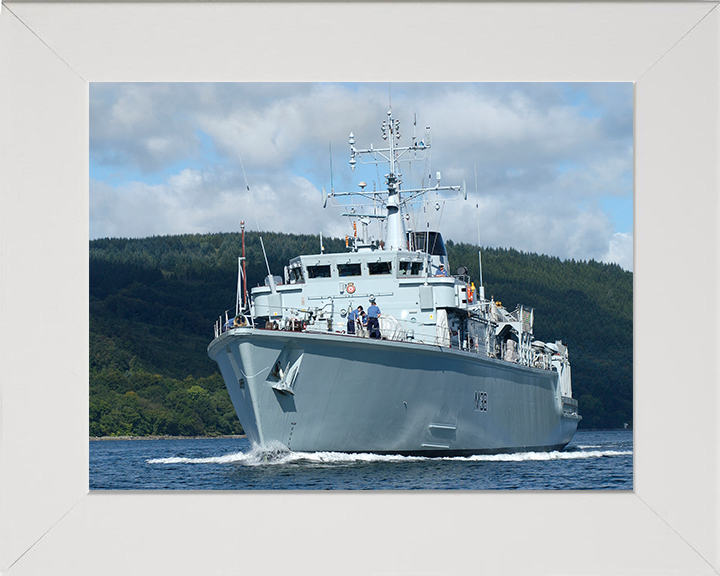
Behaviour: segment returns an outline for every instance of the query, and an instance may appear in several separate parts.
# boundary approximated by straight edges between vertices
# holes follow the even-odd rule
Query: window
[[[331,278],[331,270],[330,265],[318,265],[316,266],[308,266],[307,269],[308,274],[308,278],[312,279],[315,278]]]
[[[368,270],[370,275],[390,274],[392,270],[391,262],[373,262],[368,264]]]
[[[442,237],[439,232],[412,232],[407,234],[411,251],[419,251],[426,252],[432,255],[447,256]]]
[[[422,262],[401,261],[399,264],[399,275],[411,275],[416,276],[421,274],[422,268]]]
[[[337,264],[338,271],[339,277],[357,276],[361,276],[361,267],[360,263],[352,263],[348,264]]]
[[[289,280],[291,284],[305,282],[302,274],[302,268],[298,267],[294,267],[289,269]]]

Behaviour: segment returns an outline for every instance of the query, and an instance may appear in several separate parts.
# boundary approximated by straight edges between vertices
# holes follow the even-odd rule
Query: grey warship
[[[534,310],[522,304],[511,310],[485,295],[481,267],[477,287],[462,266],[450,277],[447,252],[440,231],[409,229],[411,210],[432,211],[435,197],[467,199],[466,186],[440,186],[440,174],[424,177],[420,188],[403,188],[403,163],[426,162],[431,147],[429,128],[422,139],[413,135],[410,145],[400,147],[400,124],[390,109],[381,127],[385,148],[358,149],[350,133],[350,168],[358,163],[388,166],[383,189],[369,191],[364,181],[356,191],[322,193],[322,203],[344,207],[353,232],[345,238],[346,252],[295,256],[285,267],[283,277],[269,272],[264,284],[247,291],[243,257],[239,259],[238,294],[235,315],[219,316],[208,354],[219,366],[235,410],[250,442],[261,447],[283,446],[297,452],[339,452],[443,456],[560,450],[570,442],[581,418],[572,391],[568,348],[560,341],[542,342],[533,338]],[[367,310],[373,302],[379,307],[379,333],[367,329],[357,307]]]

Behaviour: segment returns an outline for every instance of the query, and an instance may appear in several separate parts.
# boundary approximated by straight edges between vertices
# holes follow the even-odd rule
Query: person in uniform
[[[347,322],[347,334],[351,335],[355,335],[356,331],[356,322],[359,314],[358,310],[351,310],[348,315]]]
[[[357,306],[358,314],[357,333],[359,337],[368,337],[367,326],[367,315],[362,306]]]
[[[448,275],[444,268],[444,264],[440,264],[438,269],[435,275],[437,277],[448,277]]]
[[[356,332],[359,337],[366,337],[366,331],[365,329],[367,325],[367,318],[362,306],[358,306],[356,310],[357,315],[356,318]]]
[[[379,319],[381,312],[379,308],[376,304],[375,299],[370,299],[370,306],[367,311],[368,321],[369,338],[380,339],[381,335],[379,325]]]

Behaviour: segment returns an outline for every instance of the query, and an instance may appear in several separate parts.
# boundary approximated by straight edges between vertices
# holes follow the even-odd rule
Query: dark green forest
[[[213,336],[213,323],[227,310],[234,312],[238,260],[241,250],[240,233],[166,236],[137,239],[99,239],[90,242],[89,256],[90,272],[90,436],[149,435],[179,435],[186,436],[234,434],[243,433],[216,365],[207,356],[206,349]],[[486,292],[512,310],[517,302],[535,307],[535,337],[543,341],[561,339],[569,346],[573,375],[573,391],[583,417],[579,428],[619,428],[632,425],[633,275],[617,266],[590,261],[569,261],[506,249],[482,248],[482,272]],[[291,235],[262,232],[271,271],[278,275],[293,256],[319,252],[319,236]],[[248,286],[259,285],[267,274],[258,233],[246,233]],[[477,284],[479,269],[477,246],[446,241],[451,267],[465,266]],[[344,239],[322,239],[327,252],[344,251]]]

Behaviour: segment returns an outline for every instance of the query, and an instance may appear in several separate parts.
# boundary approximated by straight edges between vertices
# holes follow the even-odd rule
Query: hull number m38
[[[479,391],[475,391],[475,411],[486,412],[488,408],[487,392]]]

